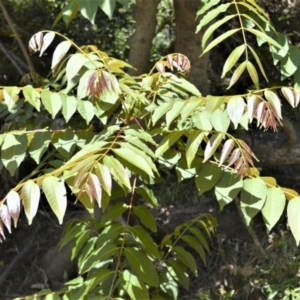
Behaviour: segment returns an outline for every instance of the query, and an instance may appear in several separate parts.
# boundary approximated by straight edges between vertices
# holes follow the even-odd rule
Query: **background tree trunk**
[[[156,26],[157,22],[156,23],[157,8],[160,0],[136,0],[136,3],[134,7],[134,18],[136,22],[136,26],[134,34],[131,37],[129,41],[130,46],[129,59],[129,63],[138,70],[132,70],[128,71],[133,75],[141,74],[147,72],[148,68],[151,46],[152,48],[152,41],[155,35]]]
[[[209,59],[209,55],[207,54],[199,58],[202,51],[201,48],[201,41],[206,28],[205,26],[198,34],[195,34],[196,30],[199,20],[196,20],[196,14],[200,4],[200,0],[173,0],[175,12],[175,17],[176,27],[175,31],[176,37],[175,51],[181,53],[185,55],[190,59],[191,63],[191,70],[189,78],[193,84],[195,84],[202,94],[205,95],[209,94],[210,90],[208,79],[208,75],[207,71]]]

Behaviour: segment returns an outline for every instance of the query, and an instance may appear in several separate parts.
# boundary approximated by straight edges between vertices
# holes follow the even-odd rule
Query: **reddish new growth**
[[[94,72],[93,72],[88,81],[88,90],[93,97],[100,97],[103,93],[107,91],[110,92],[115,92],[119,94],[121,92],[119,86],[117,79],[114,75],[102,70],[98,70]]]
[[[162,60],[156,64],[156,68],[160,73],[164,73],[165,71],[165,67],[166,67],[172,70],[176,69],[180,72],[184,72],[182,73],[187,74],[190,72],[191,67],[189,59],[184,55],[180,54],[170,54],[164,59],[166,60]]]

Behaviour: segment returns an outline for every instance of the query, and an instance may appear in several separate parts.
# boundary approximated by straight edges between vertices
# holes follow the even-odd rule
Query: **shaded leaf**
[[[260,212],[265,203],[267,194],[267,188],[265,183],[262,179],[258,178],[254,178],[250,179],[245,179],[241,193],[241,208],[245,218],[247,225],[249,225],[252,218],[259,212]]]
[[[196,185],[198,189],[199,195],[201,195],[205,192],[208,191],[215,186],[221,177],[223,173],[221,168],[220,168],[215,164],[211,164],[213,163],[205,162],[207,163],[202,163],[200,168],[196,176],[195,181]]]
[[[133,212],[139,217],[140,221],[142,224],[153,232],[157,232],[157,228],[155,219],[153,215],[148,209],[145,205],[139,205],[133,207]]]

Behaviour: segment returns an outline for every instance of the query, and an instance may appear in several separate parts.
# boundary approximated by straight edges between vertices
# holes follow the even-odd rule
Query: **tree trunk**
[[[175,52],[181,53],[185,55],[190,59],[191,63],[191,71],[189,77],[190,81],[198,88],[203,95],[209,94],[210,90],[208,81],[208,77],[207,70],[209,59],[209,55],[207,54],[203,55],[200,59],[199,57],[202,52],[201,45],[202,38],[205,31],[207,27],[204,27],[199,33],[195,34],[196,30],[199,20],[196,20],[196,14],[200,4],[200,0],[173,0],[175,12],[175,16],[176,28],[175,32],[176,36]]]
[[[151,46],[152,48],[152,41],[155,35],[156,26],[157,22],[156,23],[157,8],[160,0],[136,0],[136,3],[134,7],[134,18],[136,22],[136,26],[134,34],[131,37],[129,43],[130,43],[129,62],[136,70],[129,69],[129,71],[132,75],[136,75],[141,74],[147,72],[148,68]]]

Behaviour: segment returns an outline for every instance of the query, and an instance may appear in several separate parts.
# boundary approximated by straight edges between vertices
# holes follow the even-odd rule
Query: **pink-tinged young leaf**
[[[264,94],[266,98],[269,102],[274,108],[278,117],[281,119],[282,119],[281,110],[281,102],[277,94],[270,90],[265,90]]]
[[[247,100],[247,105],[248,117],[251,124],[253,120],[253,119],[256,115],[258,105],[261,101],[259,97],[255,95],[251,95]]]
[[[46,50],[53,40],[55,36],[55,33],[53,32],[49,32],[46,34],[45,35],[43,39],[43,43],[42,46],[40,50],[40,57],[42,56],[45,50]]]
[[[173,59],[172,55],[168,55],[167,58],[167,60],[169,64],[169,68],[173,71]]]
[[[34,34],[31,38],[29,42],[29,46],[28,46],[30,54],[35,53],[41,49],[43,45],[43,33],[41,32],[37,32],[39,33]]]
[[[165,73],[165,67],[163,63],[159,62],[155,64],[155,66],[158,72],[163,73]]]
[[[25,214],[28,220],[28,224],[31,225],[32,221],[35,216],[37,212],[40,199],[40,189],[38,185],[33,181],[29,179],[24,185],[22,189],[21,196],[23,203]]]
[[[245,104],[243,97],[239,96],[233,96],[233,97],[229,99],[227,106],[227,111],[230,118],[234,125],[235,129],[237,129],[239,121],[240,121],[244,112]]]
[[[254,158],[258,161],[257,157],[255,155],[251,149],[247,144],[245,141],[239,139],[238,142],[242,148],[246,151]]]
[[[7,205],[3,204],[0,207],[0,219],[1,219],[3,223],[6,227],[8,230],[10,234],[11,232],[11,216],[8,210],[8,209]]]
[[[98,178],[95,174],[91,173],[90,173],[87,180],[87,184],[89,187],[89,194],[87,190],[87,195],[88,193],[89,197],[95,199],[97,202],[99,207],[101,207],[102,190],[101,187],[100,182]]]
[[[248,163],[252,166],[254,166],[254,164],[251,156],[248,152],[244,150],[243,152],[242,150],[242,154]]]
[[[221,166],[225,160],[230,154],[232,151],[234,147],[235,143],[233,139],[228,139],[224,144],[222,150],[220,158],[219,166]]]
[[[206,146],[204,153],[204,158],[203,162],[207,161],[215,152],[218,147],[220,144],[224,136],[224,134],[222,133],[216,133],[212,135]]]
[[[282,93],[286,99],[290,104],[292,107],[296,107],[295,106],[296,101],[294,92],[289,88],[287,87],[282,87],[281,90]]]
[[[6,201],[6,202],[8,209],[8,210],[14,222],[14,227],[16,228],[20,213],[20,197],[18,193],[16,191],[12,190],[7,194]]]
[[[71,46],[71,42],[67,41],[64,41],[59,44],[58,45],[55,50],[53,55],[51,69],[54,69],[59,63],[68,51],[69,50]]]
[[[2,220],[1,222],[1,217],[0,220],[0,242],[2,242],[1,238],[1,234],[4,240],[5,240],[4,226]]]
[[[256,111],[257,119],[257,126],[259,126],[259,125],[262,121],[266,112],[266,106],[267,108],[265,101],[263,101],[259,103],[257,107],[257,113]]]
[[[229,161],[227,165],[227,167],[229,167],[235,163],[238,159],[239,158],[241,153],[240,154],[240,150],[241,149],[237,148],[233,150],[230,156]]]
[[[295,106],[296,108],[299,104],[300,100],[300,91],[299,91],[295,89],[294,88],[293,94],[294,92],[295,102]]]

